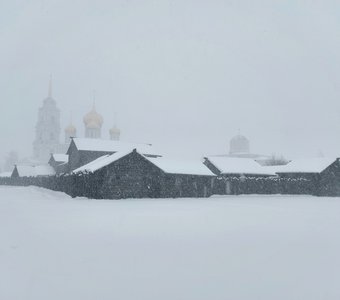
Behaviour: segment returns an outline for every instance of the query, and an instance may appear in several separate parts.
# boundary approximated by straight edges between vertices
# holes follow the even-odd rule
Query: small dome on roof
[[[230,144],[230,154],[244,153],[248,153],[250,152],[249,141],[246,137],[240,134],[238,134],[231,139]]]

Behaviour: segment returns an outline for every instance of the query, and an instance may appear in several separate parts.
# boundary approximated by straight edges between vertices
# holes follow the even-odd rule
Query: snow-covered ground
[[[0,300],[113,300],[221,300],[256,299],[287,300],[340,299],[340,199],[297,196],[253,196],[223,197],[208,199],[132,200],[113,201],[103,200],[72,199],[62,194],[32,187],[26,188],[0,187]]]

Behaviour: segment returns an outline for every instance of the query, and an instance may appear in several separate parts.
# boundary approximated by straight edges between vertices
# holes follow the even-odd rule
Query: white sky
[[[340,2],[327,0],[317,1],[229,0],[104,0],[100,1],[80,0],[12,0],[0,2],[0,73],[1,135],[0,158],[14,148],[22,156],[31,155],[37,112],[47,94],[49,74],[53,74],[53,94],[62,113],[62,128],[67,125],[71,111],[80,136],[84,133],[82,118],[91,108],[93,90],[96,90],[97,109],[104,117],[103,137],[108,137],[108,129],[114,124],[114,113],[118,113],[118,124],[122,132],[122,139],[127,141],[150,142],[174,155],[196,156],[228,152],[230,139],[239,130],[250,139],[252,152],[268,154],[275,153],[289,156],[314,156],[320,149],[325,155],[340,156]]]

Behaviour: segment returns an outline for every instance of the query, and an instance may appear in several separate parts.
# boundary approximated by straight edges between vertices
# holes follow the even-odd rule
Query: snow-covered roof
[[[67,163],[69,159],[69,156],[66,154],[54,154],[52,155],[54,160],[57,162]]]
[[[177,159],[173,159],[161,157],[154,158],[146,157],[146,159],[166,173],[175,174],[195,175],[208,176],[216,176],[207,168],[209,167],[205,166],[201,160],[191,160]]]
[[[261,165],[254,160],[249,158],[220,157],[211,156],[206,158],[210,161],[211,165],[212,164],[223,174],[239,174],[262,175],[276,175],[273,171],[261,166]]]
[[[83,151],[111,152],[121,152],[132,151],[133,149],[137,149],[137,151],[145,155],[150,155],[159,156],[160,154],[155,150],[153,146],[149,144],[135,143],[124,142],[120,141],[108,140],[97,139],[79,138],[72,138],[78,150]]]
[[[17,165],[15,169],[18,171],[19,177],[34,177],[35,175],[35,170],[34,172],[35,167],[33,166],[21,165]]]
[[[87,173],[92,173],[114,162],[127,155],[131,153],[133,151],[120,151],[122,152],[117,152],[111,155],[106,155],[102,156],[87,164],[76,169],[72,172],[73,174],[82,173],[89,172]]]
[[[36,176],[48,176],[55,175],[55,171],[52,166],[46,165],[37,165],[39,166],[35,166],[35,172]]]
[[[13,173],[9,172],[2,172],[4,173],[0,173],[0,178],[4,178],[11,177],[11,174]]]
[[[281,165],[267,166],[265,165],[261,167],[266,171],[266,172],[275,174],[280,172],[286,165]]]
[[[293,160],[286,165],[281,167],[277,172],[280,173],[320,173],[337,160],[335,159],[337,158],[307,158],[305,159],[297,159]]]
[[[146,159],[157,167],[162,170],[166,173],[177,174],[198,175],[211,176],[215,176],[200,160],[183,160],[171,159],[160,157],[154,158],[148,157],[144,155],[137,151],[137,153]],[[93,161],[73,171],[74,174],[87,172],[92,173],[118,160],[131,153],[132,153],[133,149],[132,151],[125,151],[117,152],[111,155],[104,155]]]
[[[16,168],[20,177],[29,177],[46,176],[50,176],[55,175],[55,171],[54,170],[51,166],[47,165],[30,166],[26,165],[17,165]]]

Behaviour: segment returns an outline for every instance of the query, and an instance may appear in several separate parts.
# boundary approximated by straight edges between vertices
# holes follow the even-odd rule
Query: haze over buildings
[[[0,50],[0,79],[2,114],[0,125],[2,129],[0,158],[13,149],[18,151],[21,157],[31,155],[38,109],[45,97],[49,74],[53,74],[54,87],[53,95],[61,112],[61,129],[69,125],[71,111],[79,135],[84,136],[83,116],[91,110],[94,90],[96,94],[96,108],[105,121],[102,130],[108,138],[109,129],[117,122],[124,140],[153,143],[173,155],[196,155],[228,153],[229,140],[240,130],[251,142],[251,152],[267,154],[275,153],[290,156],[314,156],[320,149],[325,155],[340,156],[340,94],[339,90],[340,70],[340,5],[338,1],[259,1],[169,1],[60,1],[42,0],[20,1],[15,0],[0,4],[0,35],[2,43]]]

